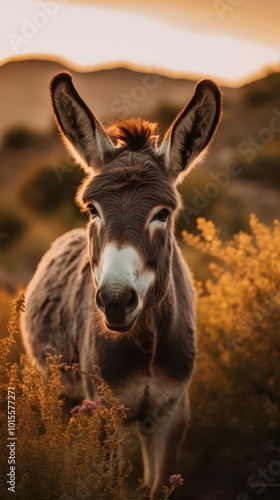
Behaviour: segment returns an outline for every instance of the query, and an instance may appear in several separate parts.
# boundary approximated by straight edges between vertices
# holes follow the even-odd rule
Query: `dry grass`
[[[212,222],[198,219],[199,236],[184,233],[184,240],[211,258],[209,278],[204,282],[197,282],[198,344],[199,350],[197,368],[191,387],[192,421],[187,440],[188,455],[182,457],[183,463],[189,457],[189,465],[184,465],[190,498],[199,499],[213,493],[216,499],[229,498],[233,493],[237,494],[246,487],[248,477],[261,467],[266,468],[271,460],[279,459],[280,383],[279,355],[280,351],[280,267],[279,263],[280,245],[280,222],[276,219],[271,229],[262,224],[252,215],[250,221],[251,234],[238,233],[231,242],[222,243],[217,229]],[[16,466],[17,498],[58,498],[62,500],[73,500],[77,498],[137,500],[149,498],[149,490],[142,482],[135,489],[128,484],[132,467],[129,460],[121,457],[121,450],[128,431],[122,429],[126,410],[114,396],[105,381],[101,379],[98,368],[91,374],[85,374],[75,365],[68,367],[62,364],[60,356],[55,353],[48,357],[48,382],[44,381],[27,356],[22,355],[20,363],[15,363],[13,350],[17,339],[17,321],[25,301],[21,293],[14,303],[7,336],[0,340],[0,392],[2,404],[0,410],[1,450],[7,450],[7,387],[15,387],[17,421]],[[95,402],[85,401],[66,419],[62,391],[61,374],[65,369],[79,372],[79,376],[89,377],[98,388],[98,398]],[[1,498],[8,498],[6,476],[8,469],[6,452],[1,454]],[[167,499],[179,483],[175,477],[175,483],[163,490],[162,499]]]
[[[126,408],[115,398],[106,382],[100,377],[99,368],[95,367],[94,373],[89,375],[80,370],[76,364],[68,366],[61,362],[61,356],[56,354],[49,355],[47,359],[47,368],[48,378],[46,383],[27,355],[22,355],[19,365],[10,361],[10,353],[16,341],[19,316],[24,307],[24,296],[22,292],[14,302],[12,314],[8,326],[8,336],[0,339],[0,387],[1,401],[5,402],[1,407],[0,421],[1,435],[1,450],[7,450],[8,425],[7,404],[8,387],[12,387],[16,395],[16,499],[32,499],[39,498],[69,500],[78,498],[100,500],[110,499],[115,500],[138,500],[149,498],[150,490],[140,479],[138,488],[131,488],[127,481],[132,469],[131,463],[121,455],[122,443],[129,433],[128,429],[123,430],[123,425],[126,415]],[[98,399],[94,402],[86,401],[71,410],[70,418],[65,418],[62,381],[61,376],[65,369],[90,378],[91,382],[97,386]],[[1,454],[1,498],[10,498],[11,493],[7,491],[8,451]],[[167,500],[180,482],[174,475],[169,487],[164,486],[162,499]]]

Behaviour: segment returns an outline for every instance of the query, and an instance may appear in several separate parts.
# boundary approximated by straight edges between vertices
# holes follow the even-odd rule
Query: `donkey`
[[[188,268],[184,261],[174,235],[174,225],[182,204],[175,186],[204,155],[217,129],[221,115],[221,92],[214,82],[205,80],[198,83],[192,98],[177,117],[158,146],[157,125],[141,119],[119,121],[106,130],[79,96],[68,73],[63,72],[51,79],[50,90],[54,114],[62,139],[78,164],[83,167],[87,175],[78,191],[77,200],[81,210],[90,213],[87,229],[73,230],[58,238],[41,260],[26,292],[26,310],[22,320],[23,339],[27,351],[44,373],[46,348],[50,346],[62,354],[67,363],[79,363],[83,370],[90,373],[94,364],[100,367],[102,376],[110,385],[115,395],[130,409],[127,415],[128,421],[142,421],[152,418],[159,409],[167,418],[159,418],[155,432],[140,431],[145,483],[151,487],[151,499],[159,498],[163,484],[167,484],[169,475],[176,472],[179,453],[189,418],[188,389],[195,362],[195,331],[194,292]],[[95,399],[93,388],[86,379],[76,380],[71,373],[65,373],[65,392],[72,399]]]

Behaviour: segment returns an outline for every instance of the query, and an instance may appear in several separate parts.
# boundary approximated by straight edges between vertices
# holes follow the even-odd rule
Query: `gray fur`
[[[78,229],[65,234],[56,240],[40,262],[26,292],[26,311],[22,318],[22,334],[27,353],[36,360],[41,371],[45,374],[45,355],[50,346],[63,355],[63,360],[69,364],[76,361],[85,372],[91,372],[94,365],[99,365],[103,376],[122,403],[129,407],[128,421],[153,422],[153,433],[141,426],[140,437],[144,466],[144,479],[152,489],[151,499],[159,498],[163,484],[167,484],[169,475],[178,472],[177,463],[189,416],[188,387],[193,372],[195,357],[195,331],[194,292],[189,272],[174,237],[174,221],[180,207],[180,199],[175,187],[175,169],[177,178],[186,165],[178,165],[180,157],[196,156],[205,150],[212,138],[220,118],[220,104],[217,87],[212,83],[211,106],[205,114],[211,125],[202,124],[202,138],[197,132],[197,123],[195,123],[194,137],[188,141],[196,150],[182,152],[183,123],[187,120],[188,134],[191,134],[190,118],[185,116],[187,109],[196,116],[193,106],[202,108],[206,98],[200,87],[195,97],[174,123],[164,141],[165,145],[156,150],[155,126],[144,122],[125,122],[109,134],[121,141],[118,147],[113,146],[111,140],[98,145],[98,165],[87,165],[90,174],[82,187],[78,198],[81,208],[85,211],[89,201],[98,202],[105,220],[98,225],[92,221],[88,226],[88,230]],[[154,274],[155,279],[146,292],[142,308],[133,327],[125,333],[112,332],[106,328],[103,314],[97,306],[96,295],[98,288],[95,273],[105,247],[111,243],[121,247],[128,245],[136,249],[145,267]],[[64,375],[65,394],[72,399],[96,398],[93,389],[86,378],[81,379],[67,371]],[[63,91],[71,94],[71,113],[81,107],[81,100],[67,77],[62,75],[57,76],[52,83],[52,98],[55,103]],[[168,206],[170,213],[164,229],[160,226],[151,235],[146,227],[150,211],[159,205]],[[87,122],[85,137],[86,152],[77,151],[80,157],[94,159],[90,138],[96,129],[93,115],[88,116],[83,103],[82,116]],[[72,147],[77,148],[78,135],[71,127],[71,120],[65,120],[65,108],[60,112],[58,104],[55,109],[57,121],[62,132],[67,125],[67,141],[74,137]],[[166,158],[169,149],[178,159]],[[91,120],[94,127],[86,138]],[[100,157],[106,163],[100,167]],[[204,86],[209,93],[209,82]]]

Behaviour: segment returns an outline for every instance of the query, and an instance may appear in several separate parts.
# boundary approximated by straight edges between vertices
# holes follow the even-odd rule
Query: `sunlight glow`
[[[279,52],[273,47],[244,40],[238,38],[187,31],[147,16],[137,15],[123,11],[92,6],[68,4],[65,0],[54,0],[50,2],[36,2],[32,0],[17,0],[5,6],[4,41],[1,45],[0,58],[4,60],[39,55],[66,59],[80,67],[103,66],[107,64],[130,64],[153,68],[157,71],[164,70],[175,72],[217,77],[225,81],[244,79],[264,66],[273,65],[279,61]]]

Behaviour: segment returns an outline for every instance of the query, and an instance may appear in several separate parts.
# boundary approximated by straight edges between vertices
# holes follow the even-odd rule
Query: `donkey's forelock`
[[[122,146],[132,151],[142,150],[148,148],[157,148],[157,142],[159,137],[158,130],[158,124],[138,118],[139,119],[130,119],[113,122],[106,130],[112,141],[117,143],[118,146]]]

